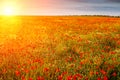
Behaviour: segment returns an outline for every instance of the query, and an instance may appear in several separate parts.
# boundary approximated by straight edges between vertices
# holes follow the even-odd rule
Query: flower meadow
[[[0,17],[0,80],[120,80],[120,18],[110,17],[85,16],[16,16],[14,17]]]

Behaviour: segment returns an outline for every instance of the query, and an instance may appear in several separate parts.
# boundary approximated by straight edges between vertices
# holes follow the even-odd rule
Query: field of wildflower
[[[26,16],[17,16],[13,17],[0,17],[0,80],[120,80],[120,18],[111,17],[79,16]]]

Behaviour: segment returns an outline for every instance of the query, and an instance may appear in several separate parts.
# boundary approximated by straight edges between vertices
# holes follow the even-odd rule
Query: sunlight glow
[[[11,7],[5,7],[3,13],[4,11],[4,15],[14,15],[15,13],[14,9]]]
[[[1,8],[2,10],[1,9],[1,14],[5,16],[12,16],[17,14],[17,12],[18,6],[13,2],[6,2],[2,4]]]

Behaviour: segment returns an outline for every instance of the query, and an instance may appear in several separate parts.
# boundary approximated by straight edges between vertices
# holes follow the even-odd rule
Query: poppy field
[[[0,80],[120,80],[120,18],[112,17],[108,17],[88,16],[16,16],[12,17],[0,17]]]

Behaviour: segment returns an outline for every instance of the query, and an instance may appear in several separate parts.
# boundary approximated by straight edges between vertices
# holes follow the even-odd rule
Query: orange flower
[[[3,69],[2,72],[4,74],[8,71],[5,69]]]
[[[19,65],[16,67],[21,68],[21,66]]]
[[[38,66],[31,66],[31,70],[35,70],[37,67]]]
[[[118,43],[116,44],[120,45],[120,40],[116,42]]]
[[[76,74],[77,77],[82,78],[84,77],[80,74]]]
[[[104,75],[106,75],[106,72],[103,70],[99,71]]]
[[[25,77],[23,76],[20,78],[23,80],[25,80]]]
[[[57,67],[55,71],[56,73],[61,71],[60,70],[59,68],[58,68]]]
[[[110,52],[110,54],[116,54],[116,52]]]
[[[80,65],[83,65],[85,63],[81,62],[80,61]]]
[[[20,76],[20,72],[16,70],[15,73],[16,76]]]
[[[96,72],[96,75],[100,74],[98,73],[100,72]]]
[[[101,80],[100,76],[99,78],[98,76],[97,80]]]
[[[34,80],[31,78],[29,78],[29,80]]]
[[[116,75],[117,77],[117,73],[115,72],[111,75],[115,77]]]
[[[91,70],[89,74],[90,76],[94,75],[94,72],[92,71]]]
[[[38,75],[37,80],[45,80],[44,77],[39,76]]]
[[[29,73],[29,70],[28,69],[24,69],[25,74],[26,73]]]
[[[49,70],[49,68],[44,68],[43,70],[44,72],[48,72]]]
[[[70,56],[69,61],[73,61],[73,58],[71,57]]]
[[[77,80],[77,76],[75,74],[73,77],[73,80]]]
[[[67,76],[67,80],[73,80],[72,76],[70,75],[71,76]]]
[[[67,72],[63,72],[62,75],[63,76],[67,74]]]
[[[59,77],[58,75],[58,80],[62,80],[63,77],[60,75]]]
[[[89,80],[87,76],[85,79],[85,80]]]
[[[108,80],[108,78],[109,77],[105,76],[104,75],[103,80]]]

